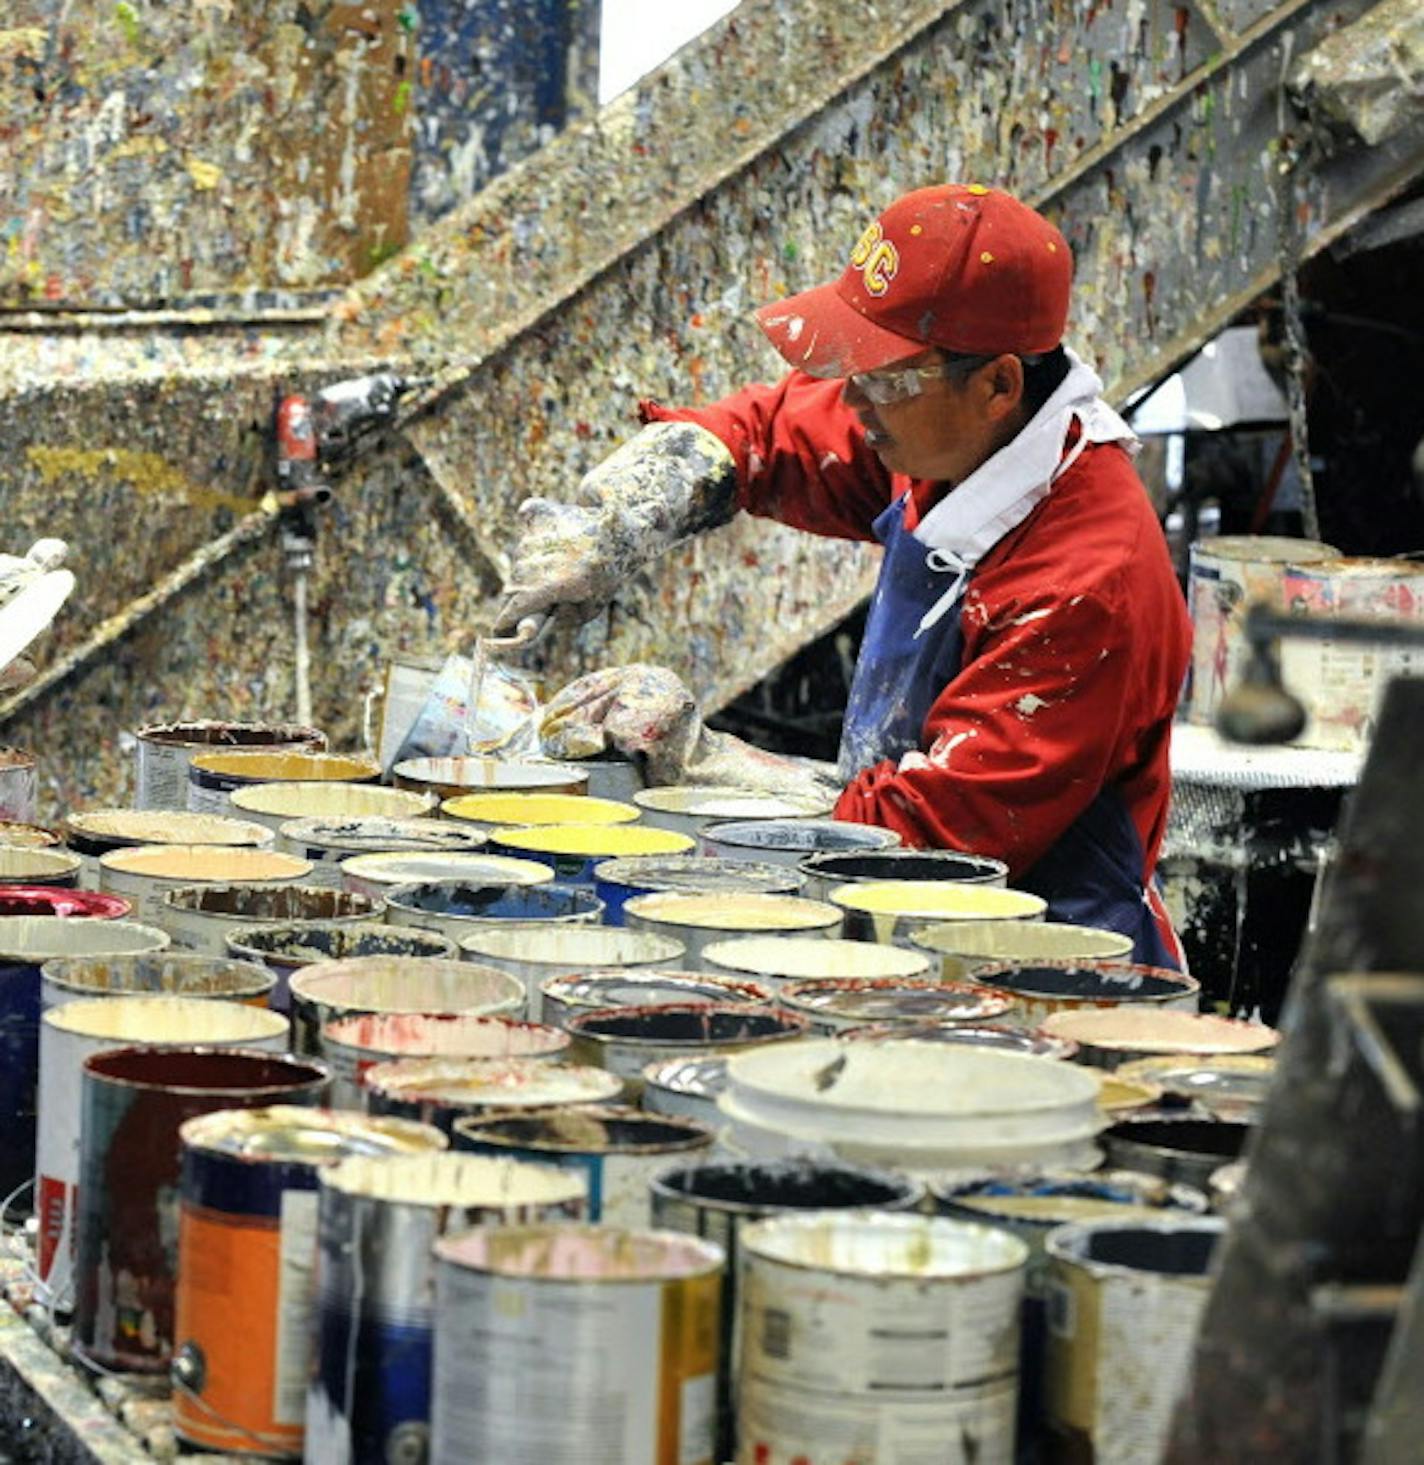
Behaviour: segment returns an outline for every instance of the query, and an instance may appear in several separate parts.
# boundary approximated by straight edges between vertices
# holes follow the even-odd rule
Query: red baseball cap
[[[951,184],[912,191],[893,203],[861,236],[840,279],[757,309],[756,320],[779,353],[792,365],[816,377],[835,378],[876,370],[919,355],[930,345],[967,355],[1037,355],[1059,345],[1067,319],[1073,264],[1067,241],[1047,219],[1007,193],[977,184]]]

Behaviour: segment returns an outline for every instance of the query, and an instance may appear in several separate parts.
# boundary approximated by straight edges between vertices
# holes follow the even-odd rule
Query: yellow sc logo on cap
[[[860,270],[866,291],[872,296],[879,297],[885,295],[899,268],[899,254],[894,244],[884,238],[881,224],[877,221],[866,229],[851,254],[851,264]]]

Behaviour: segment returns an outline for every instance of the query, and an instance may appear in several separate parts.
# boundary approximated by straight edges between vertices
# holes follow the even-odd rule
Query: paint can
[[[526,987],[526,1010],[533,1021],[544,1021],[542,985],[551,979],[591,970],[625,972],[674,966],[686,953],[682,941],[653,933],[630,931],[610,926],[553,924],[487,929],[461,939],[460,950],[464,957],[517,975]]]
[[[1201,985],[1188,975],[1165,969],[1123,962],[1036,962],[1029,963],[974,966],[967,978],[1010,997],[1014,1001],[1013,1021],[1039,1028],[1053,1013],[1083,1009],[1107,1009],[1124,1005],[1144,1006],[1196,1012]]]
[[[121,808],[109,808],[72,815],[63,822],[68,848],[81,858],[81,884],[86,888],[99,889],[101,857],[111,851],[148,845],[199,845],[264,849],[273,846],[273,832],[248,820],[210,814],[196,814],[183,811],[149,811]]]
[[[200,753],[191,758],[188,773],[187,808],[196,812],[223,814],[230,813],[230,796],[235,790],[255,784],[309,782],[374,783],[382,773],[378,761],[361,755],[297,751],[239,751]]]
[[[1264,1104],[1277,1068],[1273,1057],[1251,1055],[1200,1057],[1189,1055],[1137,1059],[1116,1070],[1119,1078],[1153,1084],[1181,1105],[1190,1105],[1196,1114],[1216,1119],[1233,1119],[1252,1123]]]
[[[81,891],[71,888],[43,886],[8,885],[0,888],[0,920],[19,919],[83,919],[110,922],[123,920],[131,914],[133,906],[129,900],[114,894]]]
[[[1019,1435],[1022,1440],[1042,1438],[1046,1419],[1045,1381],[1046,1301],[1049,1290],[1048,1236],[1059,1226],[1097,1221],[1151,1221],[1165,1214],[1170,1220],[1206,1212],[1206,1197],[1198,1190],[1169,1183],[1159,1177],[1126,1171],[1097,1171],[1088,1174],[1053,1170],[1034,1170],[1003,1174],[955,1177],[932,1187],[937,1212],[953,1219],[994,1226],[1022,1240],[1029,1250],[1023,1303]]]
[[[726,1056],[719,1054],[692,1057],[655,1060],[647,1064],[643,1071],[642,1106],[647,1112],[694,1119],[716,1132],[723,1124],[717,1101],[726,1086]]]
[[[1012,1006],[1008,998],[971,984],[920,978],[841,978],[783,983],[775,1000],[786,1010],[804,1016],[813,1035],[831,1035],[870,1024],[962,1023],[989,1023],[1003,1016]]]
[[[53,889],[73,889],[79,886],[81,866],[79,857],[61,850],[27,847],[11,847],[0,844],[0,887],[14,885],[42,886]]]
[[[1270,536],[1229,536],[1198,541],[1190,547],[1187,597],[1193,628],[1193,643],[1189,721],[1210,725],[1225,693],[1239,684],[1251,652],[1245,633],[1245,618],[1250,605],[1261,601],[1279,610],[1287,606],[1285,583],[1291,566],[1308,565],[1339,558],[1339,550],[1318,541]]]
[[[772,1158],[809,1153],[929,1175],[952,1170],[1035,1164],[1087,1169],[1098,1162],[1099,1084],[1093,1073],[1070,1064],[980,1048],[892,1039],[877,1043],[845,1043],[825,1039],[761,1047],[729,1058],[727,1087],[719,1100],[719,1110],[732,1127],[727,1142],[750,1158]]]
[[[491,926],[519,926],[554,922],[570,924],[598,924],[605,906],[588,888],[554,883],[534,885],[477,885],[459,879],[403,884],[387,891],[387,919],[391,924],[435,930],[458,942],[466,936]]]
[[[1240,1158],[1254,1130],[1254,1124],[1239,1120],[1212,1120],[1186,1115],[1177,1117],[1161,1116],[1126,1120],[1103,1131],[1102,1141],[1109,1166],[1148,1173],[1208,1191],[1212,1173],[1223,1165]]]
[[[645,781],[640,764],[617,752],[607,751],[578,761],[577,766],[586,773],[588,780],[586,792],[591,796],[630,803],[635,793],[645,787]]]
[[[979,855],[947,850],[890,849],[870,852],[826,852],[811,855],[802,861],[800,868],[807,878],[807,894],[813,898],[828,900],[832,890],[841,885],[903,881],[950,882],[957,884],[1003,887],[1007,886],[1008,868],[1003,861]]]
[[[365,1109],[364,1074],[373,1066],[403,1059],[424,1058],[495,1059],[523,1058],[558,1063],[570,1050],[570,1037],[559,1030],[497,1015],[463,1013],[405,1013],[359,1014],[335,1019],[322,1026],[318,1039],[322,1058],[329,1063],[332,1073],[330,1104],[335,1108]]]
[[[991,885],[915,880],[850,882],[830,891],[829,901],[844,914],[843,933],[846,939],[909,946],[914,932],[925,926],[958,920],[1043,920],[1047,902],[1037,895]]]
[[[118,996],[68,1002],[45,1011],[40,1026],[36,1170],[37,1264],[42,1296],[59,1310],[67,1312],[72,1302],[73,1215],[80,1160],[80,1095],[84,1060],[93,1054],[122,1046],[240,1048],[285,1054],[289,1027],[280,1014],[231,1002],[166,996]]]
[[[1388,682],[1395,677],[1419,676],[1424,666],[1418,647],[1388,647],[1285,638],[1280,645],[1282,675],[1286,685],[1299,695],[1308,715],[1296,745],[1361,752],[1370,740]],[[1376,619],[1397,622],[1424,622],[1424,567],[1408,559],[1345,558],[1286,569],[1283,595],[1290,608],[1320,618]]]
[[[588,1182],[589,1218],[616,1227],[643,1228],[650,1222],[649,1183],[655,1175],[680,1164],[693,1164],[710,1153],[714,1138],[712,1131],[693,1120],[647,1114],[637,1109],[612,1105],[572,1108],[531,1115],[502,1115],[479,1119],[461,1118],[454,1123],[452,1137],[455,1149],[573,1170]]]
[[[667,892],[632,897],[624,906],[625,923],[633,929],[652,931],[681,939],[687,947],[687,968],[699,971],[703,966],[702,952],[711,944],[750,935],[779,934],[817,940],[839,935],[842,915],[834,906],[793,896],[754,894],[729,895]]]
[[[331,781],[300,781],[257,784],[233,789],[228,796],[233,814],[260,823],[275,833],[283,823],[294,820],[381,817],[389,819],[411,819],[426,816],[437,806],[434,796],[370,783]]]
[[[607,906],[606,923],[617,926],[625,925],[624,908],[627,901],[635,896],[658,893],[746,894],[799,895],[805,883],[799,872],[784,866],[693,855],[631,857],[600,862],[593,867],[594,889]]]
[[[0,1146],[0,1202],[31,1181],[35,1171],[35,1138],[41,967],[51,959],[69,957],[99,957],[158,952],[168,946],[168,936],[158,930],[123,920],[57,918],[50,915],[0,915],[0,1131],[6,1138]],[[62,892],[87,901],[104,899]]]
[[[1009,1465],[1013,1458],[1019,1346],[1018,1319],[1027,1249],[1019,1239],[989,1227],[920,1216],[875,1211],[780,1216],[746,1225],[741,1232],[740,1362],[737,1391],[738,1460],[741,1464],[931,1459],[963,1465]]]
[[[1277,1045],[1281,1034],[1264,1024],[1200,1013],[1169,1009],[1123,1006],[1107,1010],[1087,1009],[1051,1014],[1043,1023],[1043,1032],[1078,1043],[1081,1061],[1105,1069],[1115,1069],[1129,1061],[1162,1055],[1235,1056],[1266,1053]]]
[[[723,1255],[708,1243],[684,1235],[594,1227],[544,1227],[478,1231],[436,1243],[438,1303],[432,1417],[432,1465],[452,1465],[525,1459],[544,1465],[585,1465],[594,1459],[629,1465],[713,1465],[713,1404]]]
[[[927,975],[930,965],[929,958],[906,949],[867,943],[785,937],[746,937],[708,945],[703,952],[703,965],[709,972],[753,979],[777,991],[790,982],[841,979],[918,979]],[[945,972],[947,978],[964,974]]]
[[[181,1151],[179,1131],[184,1121],[215,1110],[318,1103],[326,1084],[326,1069],[311,1061],[246,1050],[122,1048],[94,1054],[84,1061],[82,1086],[78,1238],[73,1346],[78,1358],[100,1369],[145,1373],[166,1373],[172,1354]]]
[[[616,1076],[597,1068],[525,1058],[477,1059],[436,1057],[406,1059],[376,1064],[361,1075],[369,1113],[395,1115],[432,1124],[448,1135],[457,1119],[511,1112],[526,1113],[549,1109],[616,1103],[622,1095],[623,1084]]]
[[[797,1211],[874,1210],[907,1211],[916,1209],[924,1196],[924,1187],[904,1175],[831,1161],[802,1159],[776,1162],[726,1162],[696,1165],[665,1172],[652,1180],[650,1189],[652,1224],[658,1228],[696,1235],[720,1247],[727,1259],[719,1344],[717,1406],[718,1421],[716,1461],[732,1460],[736,1448],[732,1387],[737,1365],[736,1321],[738,1312],[737,1280],[741,1264],[741,1232],[748,1223]]]
[[[392,769],[392,781],[396,787],[434,794],[440,800],[455,798],[471,792],[539,792],[581,796],[588,793],[589,774],[586,769],[565,763],[508,760],[470,755],[445,757],[420,757],[397,762]]]
[[[1040,961],[1121,961],[1131,959],[1132,940],[1118,932],[1051,921],[991,920],[987,921],[969,920],[926,926],[910,935],[911,946],[928,955],[946,977],[962,977],[970,964],[986,965],[1031,964]]]
[[[12,746],[0,745],[0,820],[31,824],[36,816],[38,783],[36,758],[34,754]]]
[[[141,919],[163,927],[167,912],[162,899],[171,891],[193,885],[270,884],[297,884],[309,877],[311,866],[306,860],[268,850],[199,845],[140,846],[113,851],[100,857],[100,889],[127,897]]]
[[[673,785],[647,788],[635,794],[633,801],[648,824],[699,838],[709,825],[730,820],[738,821],[793,820],[803,818],[827,818],[832,810],[830,800],[787,794],[773,794],[759,789],[702,785]]]
[[[817,853],[866,853],[896,848],[902,843],[900,835],[885,828],[832,819],[807,818],[801,819],[760,819],[717,821],[706,825],[701,832],[701,846],[706,855],[731,860],[767,863],[798,870],[805,859]]]
[[[337,1018],[362,1014],[409,1013],[446,1014],[476,1013],[485,1015],[518,1014],[522,1005],[522,987],[503,972],[472,963],[410,956],[374,956],[311,964],[290,978],[294,1051],[316,1053],[321,1027]]]
[[[649,1063],[662,1059],[720,1053],[728,1057],[770,1044],[780,1044],[805,1036],[809,1028],[805,1017],[779,1009],[742,1003],[667,1002],[652,1006],[614,1008],[579,1012],[567,1020],[566,1029],[572,1038],[574,1059],[607,1069],[625,1080],[634,1099],[641,1096],[643,1072]]]
[[[278,848],[313,862],[312,882],[337,888],[342,886],[341,861],[364,854],[423,853],[478,853],[487,843],[482,831],[461,828],[448,821],[433,818],[393,819],[371,815],[355,818],[303,818],[284,821],[278,827]]]
[[[445,1148],[444,1137],[423,1124],[288,1106],[211,1113],[188,1121],[181,1127],[182,1169],[174,1375],[174,1429],[181,1440],[203,1449],[274,1458],[301,1458],[311,1344],[316,1322],[314,1280],[317,1246],[318,1173],[351,1155],[371,1157],[427,1153]]]
[[[1062,1039],[1049,1037],[1040,1029],[1025,1029],[996,1024],[956,1023],[929,1023],[907,1024],[890,1023],[849,1029],[837,1035],[844,1041],[880,1042],[891,1039],[974,1046],[994,1051],[1071,1061],[1077,1057],[1077,1045]]]
[[[47,827],[31,823],[6,820],[0,820],[0,845],[16,848],[38,849],[55,848],[61,844],[62,840],[58,832]]]
[[[321,1173],[319,1183],[316,1352],[306,1416],[306,1460],[373,1465],[426,1460],[431,1400],[432,1338],[435,1321],[434,1245],[440,1237],[474,1226],[581,1220],[586,1212],[586,1187],[579,1176],[502,1160],[454,1154],[377,1159],[352,1157]]]
[[[324,751],[328,740],[319,729],[298,724],[268,723],[239,723],[211,720],[146,725],[136,731],[136,806],[141,809],[181,810],[187,808],[189,763],[197,753],[222,749],[241,749],[269,751]]]
[[[236,884],[213,883],[177,888],[164,893],[159,924],[169,931],[177,945],[212,955],[224,955],[228,935],[236,929],[315,921],[335,927],[379,926],[384,915],[384,900],[313,884]]]
[[[590,971],[583,974],[549,979],[542,992],[543,1021],[565,1029],[570,1018],[579,1013],[605,1009],[653,1006],[663,1004],[724,1004],[747,1003],[764,1007],[773,1001],[770,990],[758,984],[734,978],[723,978],[691,972],[670,970],[642,973]]]
[[[604,862],[615,859],[672,857],[691,854],[696,845],[690,837],[666,830],[637,825],[579,825],[572,824],[524,828],[496,828],[489,834],[492,847],[509,856],[531,858],[549,865],[560,882],[595,886],[595,869]]]
[[[141,955],[63,957],[46,961],[41,968],[40,1002],[42,1012],[64,1003],[95,998],[146,996],[167,996],[224,1000],[265,1008],[276,978],[262,966],[247,961],[208,957],[169,949]]]
[[[525,827],[573,824],[621,825],[638,821],[640,811],[631,804],[579,795],[528,792],[465,794],[442,802],[439,809],[446,818],[475,824],[487,830],[497,827]]]
[[[376,957],[413,957],[429,959],[454,959],[458,953],[454,943],[436,932],[348,921],[306,921],[282,925],[234,927],[227,932],[225,943],[230,956],[262,966],[273,974],[276,985],[270,1004],[282,1011],[290,1010],[290,977],[298,970],[316,963]]]
[[[1164,1216],[1154,1220],[1105,1220],[1058,1228],[1047,1239],[1049,1262],[1046,1365],[1048,1421],[1062,1448],[1100,1465],[1134,1465],[1159,1459],[1167,1440],[1172,1411],[1187,1384],[1193,1347],[1210,1287],[1208,1269],[1225,1226],[1217,1218]]]
[[[499,856],[452,851],[443,852],[372,854],[352,856],[341,862],[341,883],[344,888],[373,896],[387,897],[394,888],[407,884],[457,880],[480,886],[524,886],[551,883],[554,874],[548,866],[536,861],[511,859]]]

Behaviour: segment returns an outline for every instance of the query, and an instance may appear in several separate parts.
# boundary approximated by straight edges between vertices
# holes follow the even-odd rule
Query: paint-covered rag
[[[564,687],[545,707],[540,733],[546,755],[561,760],[578,760],[617,750],[642,766],[648,785],[707,784],[828,800],[838,793],[838,784],[804,764],[756,748],[733,736],[706,727],[690,689],[673,672],[646,663],[607,669],[585,675]]]

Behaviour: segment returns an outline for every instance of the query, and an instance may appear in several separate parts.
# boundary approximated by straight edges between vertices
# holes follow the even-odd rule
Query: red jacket
[[[1086,447],[1033,512],[983,557],[973,574],[960,613],[964,649],[961,671],[941,690],[924,723],[920,754],[877,765],[856,775],[836,805],[837,817],[894,828],[911,846],[959,848],[1005,859],[1015,879],[1030,869],[1107,785],[1116,788],[1134,822],[1145,854],[1144,884],[1153,872],[1168,812],[1170,727],[1190,655],[1190,624],[1159,524],[1127,452],[1115,444]],[[909,528],[943,495],[943,486],[890,473],[867,446],[858,420],[841,399],[841,384],[792,373],[776,386],[753,386],[706,408],[674,410],[644,403],[644,420],[693,420],[717,434],[736,457],[741,508],[818,534],[871,541],[873,519],[908,488],[913,500]]]

